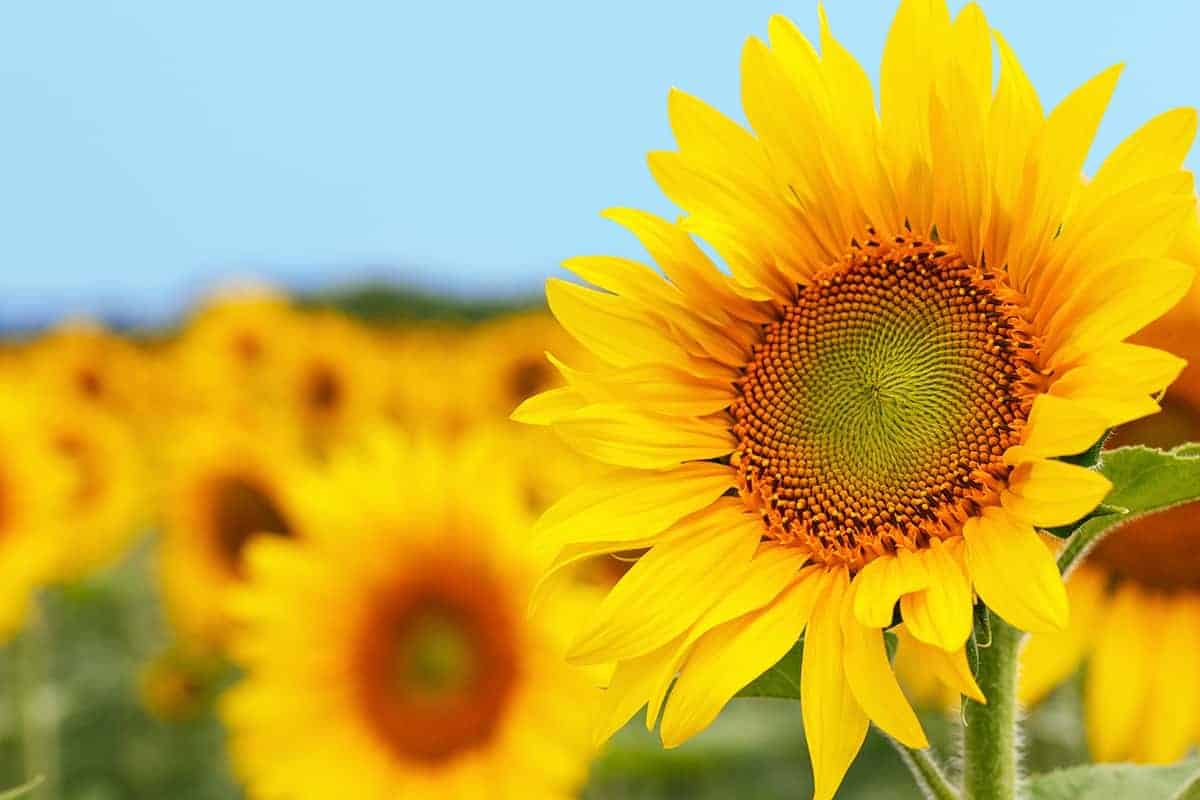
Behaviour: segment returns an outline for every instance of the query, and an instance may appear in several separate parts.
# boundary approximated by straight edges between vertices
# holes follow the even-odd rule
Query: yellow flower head
[[[1069,627],[1061,633],[1033,635],[1022,655],[1021,691],[1025,702],[1036,702],[1088,661],[1084,687],[1087,739],[1093,758],[1104,761],[1175,762],[1200,741],[1200,685],[1179,677],[1200,673],[1200,503],[1192,502],[1135,519],[1106,536],[1067,581],[1072,614]],[[1120,429],[1108,443],[1109,447],[1141,444],[1165,448],[1200,439],[1200,307],[1200,287],[1196,287],[1181,304],[1137,339],[1143,342],[1175,346],[1190,364],[1162,398],[1163,412]]]
[[[262,287],[223,292],[206,303],[188,321],[180,339],[173,344],[168,364],[175,371],[171,379],[186,386],[187,396],[177,398],[189,412],[219,411],[223,413],[243,412],[272,400],[272,386],[292,341],[295,313],[286,297]]]
[[[60,541],[57,575],[62,579],[74,579],[118,559],[150,519],[149,476],[143,454],[133,433],[127,425],[80,402],[55,402],[47,398],[42,400],[39,415],[35,422],[39,433],[70,475],[70,485],[58,505],[56,516]]]
[[[567,797],[582,783],[591,749],[588,715],[590,690],[582,674],[563,662],[564,641],[557,628],[530,621],[524,612],[537,571],[526,554],[518,504],[502,477],[478,471],[491,461],[484,452],[448,452],[418,445],[336,456],[327,473],[307,485],[306,494],[325,498],[323,519],[303,541],[256,541],[249,552],[252,581],[233,597],[232,607],[241,624],[233,653],[247,673],[223,705],[234,763],[253,797],[324,798],[351,794],[364,800],[400,797]]]
[[[229,621],[224,609],[224,594],[245,578],[244,554],[247,544],[256,537],[294,538],[303,534],[304,524],[300,509],[301,502],[293,488],[305,459],[293,438],[276,430],[244,427],[219,418],[200,418],[174,434],[174,447],[164,466],[163,510],[164,527],[159,556],[159,569],[164,599],[170,619],[183,640],[197,647],[221,648],[228,636]]]
[[[5,444],[0,450],[0,574],[5,577],[0,583],[0,642],[8,641],[24,624],[31,597],[36,589],[56,578],[63,540],[60,511],[73,479],[68,468],[49,446],[38,425],[38,411],[20,395],[20,385],[0,381],[0,440]]]
[[[138,423],[146,412],[144,400],[148,379],[144,358],[135,345],[106,329],[102,325],[85,320],[74,320],[60,325],[32,342],[24,352],[24,360],[11,365],[16,369],[25,371],[23,381],[38,386],[40,392],[115,416],[129,423]]]
[[[376,420],[384,413],[387,383],[385,377],[386,364],[374,338],[360,324],[335,312],[318,312],[300,317],[292,328],[275,389],[284,411],[315,447],[324,447]]]
[[[878,113],[868,76],[821,20],[819,49],[782,16],[770,20],[770,44],[751,38],[742,55],[742,99],[749,132],[683,92],[671,92],[668,111],[679,150],[650,154],[650,171],[685,215],[678,223],[624,208],[607,212],[640,239],[663,273],[621,258],[573,258],[566,266],[601,291],[552,279],[546,293],[554,315],[606,366],[590,372],[563,370],[568,385],[527,401],[514,416],[552,427],[578,449],[621,470],[560,500],[540,523],[543,545],[557,553],[556,571],[600,553],[649,548],[582,629],[569,654],[575,663],[618,662],[610,692],[611,731],[646,703],[670,746],[705,728],[734,693],[781,657],[805,633],[800,695],[819,799],[832,796],[872,721],[907,746],[924,747],[925,737],[888,664],[883,635],[898,611],[908,635],[946,661],[941,671],[961,693],[978,695],[963,658],[975,593],[1009,623],[1026,630],[1059,630],[1068,620],[1067,598],[1053,558],[1035,528],[1072,523],[1097,505],[1111,487],[1098,473],[1054,459],[1086,450],[1109,428],[1158,411],[1153,395],[1175,378],[1183,363],[1171,354],[1124,341],[1179,301],[1193,278],[1193,260],[1180,246],[1197,225],[1192,177],[1181,166],[1196,129],[1194,110],[1169,111],[1131,135],[1086,182],[1081,169],[1120,70],[1104,70],[1046,114],[1011,50],[972,4],[952,20],[942,0],[908,0],[900,6],[884,50]],[[692,238],[702,238],[725,261],[727,276]],[[998,80],[993,77],[993,38],[1001,56]]]

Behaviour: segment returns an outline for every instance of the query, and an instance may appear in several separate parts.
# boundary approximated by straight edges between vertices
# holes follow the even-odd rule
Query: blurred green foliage
[[[482,299],[478,300],[459,299],[380,282],[333,289],[300,295],[297,299],[302,307],[330,307],[338,309],[367,322],[390,323],[416,321],[437,321],[463,323],[477,322],[502,314],[546,307],[540,295],[499,300]]]

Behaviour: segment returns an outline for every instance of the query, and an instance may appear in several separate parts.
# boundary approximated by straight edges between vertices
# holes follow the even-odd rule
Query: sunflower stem
[[[925,749],[920,750],[909,748],[888,735],[888,739],[899,754],[902,761],[909,770],[924,798],[928,800],[960,800],[960,795],[946,777],[931,750]]]
[[[43,610],[35,600],[31,609],[25,630],[14,640],[16,661],[15,703],[20,725],[24,771],[30,800],[53,800],[57,795],[57,776],[58,740],[57,721],[44,705],[48,671],[49,632]]]
[[[967,699],[964,707],[963,774],[963,796],[965,800],[1015,800],[1019,783],[1017,745],[1017,659],[1021,633],[998,617],[991,614],[987,631],[982,631],[977,621],[976,635],[990,636],[990,641],[980,642],[978,649],[977,683],[988,701],[986,705]]]

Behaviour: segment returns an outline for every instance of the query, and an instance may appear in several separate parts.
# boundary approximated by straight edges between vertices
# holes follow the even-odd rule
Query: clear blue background
[[[664,107],[667,88],[675,84],[738,116],[738,56],[745,36],[764,33],[769,15],[782,10],[815,35],[815,2],[760,2],[452,3],[350,0],[334,3],[45,0],[5,3],[0,11],[0,221],[0,323],[85,311],[163,316],[215,281],[253,274],[304,287],[382,276],[466,294],[533,292],[567,255],[589,252],[639,253],[634,243],[596,212],[613,203],[670,211],[645,172],[644,152],[671,146]],[[992,23],[1010,38],[1048,107],[1078,83],[1116,60],[1129,64],[1096,148],[1101,153],[1150,116],[1169,107],[1200,104],[1200,5],[1190,2],[997,2],[984,3]],[[875,77],[893,2],[830,0],[827,8],[835,31]]]

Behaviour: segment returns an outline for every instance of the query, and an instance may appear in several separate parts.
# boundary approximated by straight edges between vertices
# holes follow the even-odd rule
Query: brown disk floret
[[[808,548],[815,559],[856,569],[874,556],[900,548],[916,549],[927,545],[930,536],[949,536],[995,492],[1008,473],[1002,454],[1019,439],[1040,379],[1036,366],[1038,345],[1021,310],[1020,297],[1006,285],[1004,275],[968,264],[952,247],[898,236],[889,242],[871,241],[852,250],[842,261],[799,289],[794,302],[782,309],[779,319],[767,325],[739,384],[740,394],[730,408],[738,446],[734,454],[743,496],[762,513],[771,537]]]

